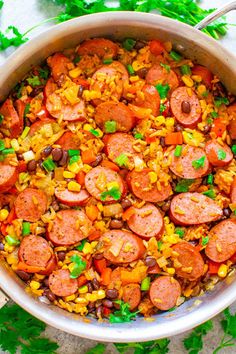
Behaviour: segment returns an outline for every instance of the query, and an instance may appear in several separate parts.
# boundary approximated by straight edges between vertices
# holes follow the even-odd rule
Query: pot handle
[[[199,30],[203,29],[204,28],[215,20],[216,20],[220,17],[233,10],[236,10],[236,1],[232,1],[232,2],[226,4],[214,11],[210,14],[204,19],[196,25],[193,27]]]

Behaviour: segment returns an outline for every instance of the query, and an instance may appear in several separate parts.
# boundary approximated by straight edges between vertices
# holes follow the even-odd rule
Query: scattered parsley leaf
[[[236,145],[232,145],[231,149],[233,154],[235,155],[236,153]]]
[[[176,157],[180,157],[182,152],[182,145],[177,145],[174,152],[174,156]]]
[[[129,160],[126,154],[123,153],[119,155],[115,160],[115,161],[120,167],[124,166],[126,167],[128,163]]]
[[[160,84],[156,84],[158,85],[155,85],[155,87],[159,94],[161,99],[162,99],[166,98],[169,90],[170,90],[170,86],[168,84],[164,85]]]
[[[59,347],[57,343],[53,342],[52,342],[47,338],[38,338],[34,339],[30,339],[28,344],[23,344],[22,342],[21,347],[22,347],[21,354],[43,354],[56,354],[56,350]]]
[[[229,103],[229,102],[228,98],[224,97],[217,97],[214,99],[214,103],[216,107],[220,107],[222,104],[228,105]]]
[[[226,157],[226,153],[223,149],[219,149],[217,153],[218,160],[224,160]]]
[[[135,139],[143,139],[143,135],[140,133],[136,133],[134,136]]]
[[[159,64],[169,73],[171,69],[171,67],[169,65],[162,63]]]
[[[74,279],[79,277],[83,271],[86,267],[86,261],[83,261],[81,257],[76,254],[74,254],[70,259],[74,264],[74,266],[71,272],[70,273],[70,278]]]
[[[175,231],[174,233],[178,235],[179,235],[180,238],[183,238],[185,233],[184,229],[179,227],[177,227],[176,226]]]
[[[112,120],[110,121],[106,121],[104,125],[105,131],[107,133],[112,133],[116,132],[117,126],[116,121],[112,121]]]
[[[30,85],[33,87],[39,86],[41,85],[41,81],[40,81],[38,76],[33,76],[31,77],[26,79],[26,80],[29,84]]]
[[[211,188],[210,189],[202,193],[204,195],[212,199],[215,199],[216,195],[214,190]]]
[[[9,26],[4,33],[1,30],[0,33],[0,50],[4,50],[11,46],[13,46],[17,47],[22,44],[26,42],[28,40],[27,38],[23,38],[23,34],[20,33],[17,28],[13,26]],[[8,36],[11,35],[10,37]]]
[[[0,0],[0,10],[2,8],[4,4],[3,0]]]
[[[163,243],[162,241],[157,241],[158,250],[161,251]]]
[[[218,113],[216,111],[212,111],[214,112],[211,112],[211,116],[214,118],[217,118],[218,117]]]
[[[48,68],[42,69],[44,68],[40,68],[39,71],[39,77],[46,80],[47,79],[48,79],[50,72]]]
[[[205,160],[206,157],[204,156],[200,157],[199,159],[195,160],[192,161],[192,166],[196,169],[202,168],[204,166]]]
[[[104,201],[105,201],[108,196],[112,197],[115,200],[119,200],[121,197],[121,192],[119,188],[117,187],[113,187],[107,191],[102,192],[100,196],[101,200]]]
[[[114,302],[120,305],[120,309],[115,311],[114,313],[110,314],[109,319],[110,322],[113,323],[120,323],[129,322],[137,317],[135,316],[140,312],[138,311],[134,312],[130,312],[129,307],[130,309],[130,305],[121,300],[118,300]]]
[[[97,137],[99,137],[99,132],[97,130],[93,129],[92,130],[91,128],[90,133]]]
[[[228,307],[223,312],[224,318],[221,322],[222,327],[224,332],[224,335],[220,342],[219,346],[213,351],[213,354],[219,353],[218,352],[222,349],[226,347],[233,346],[235,346],[236,332],[236,312],[233,316],[230,312]]]
[[[158,340],[157,340],[139,343],[114,343],[114,345],[119,353],[122,354],[126,353],[128,349],[134,349],[134,354],[165,354],[169,352],[169,350],[168,346],[170,342],[170,340],[166,338]]]
[[[213,185],[214,181],[214,177],[213,174],[209,174],[207,177],[207,184]]]
[[[203,336],[207,334],[213,327],[213,324],[211,320],[210,320],[195,328],[189,336],[183,340],[184,347],[188,350],[189,350],[189,354],[198,354],[203,347]]]
[[[87,239],[83,239],[80,244],[79,246],[78,244],[77,248],[76,246],[77,250],[82,251],[86,242],[87,242]]]
[[[207,235],[206,237],[202,237],[202,241],[201,242],[202,246],[203,246],[207,245],[209,241],[209,237]]]
[[[94,347],[92,348],[85,352],[87,353],[84,354],[103,354],[105,352],[106,348],[105,344],[99,343]]]
[[[175,188],[175,191],[179,193],[186,192],[190,191],[189,190],[189,187],[193,184],[195,180],[193,179],[183,179],[179,181]]]

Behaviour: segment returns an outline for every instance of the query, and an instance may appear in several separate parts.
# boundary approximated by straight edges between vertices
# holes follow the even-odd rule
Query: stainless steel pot
[[[120,39],[127,37],[146,39],[159,38],[164,41],[169,40],[173,43],[175,48],[185,56],[204,64],[220,77],[228,89],[236,94],[236,58],[218,43],[196,29],[182,23],[167,18],[152,14],[129,12],[112,12],[86,16],[63,23],[45,32],[23,46],[10,56],[0,70],[0,100],[4,99],[12,87],[29,70],[31,65],[41,62],[45,58],[53,52],[77,45],[81,41],[90,37],[110,37],[114,39]],[[45,304],[27,294],[24,290],[24,285],[9,268],[5,262],[1,261],[0,268],[0,286],[13,300],[26,310],[43,321],[57,328],[75,335],[97,340],[111,342],[122,342],[145,341],[175,335],[198,325],[219,313],[236,299],[236,290],[235,273],[230,276],[215,287],[214,291],[207,293],[200,298],[189,300],[173,312],[158,314],[151,322],[141,318],[131,323],[118,324],[100,323],[94,320],[87,321],[77,315],[68,313],[54,306]],[[232,7],[236,8],[235,0]]]

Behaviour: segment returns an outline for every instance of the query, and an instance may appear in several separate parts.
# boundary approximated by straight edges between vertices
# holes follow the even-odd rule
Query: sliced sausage
[[[45,86],[44,89],[43,94],[44,92],[44,97],[45,99],[55,91],[58,87],[55,82],[53,78],[51,76],[47,81]]]
[[[181,265],[180,267],[175,266],[177,276],[187,279],[191,281],[197,280],[199,278],[204,274],[204,262],[202,257],[199,251],[192,245],[186,242],[183,242],[173,245],[171,249],[179,255],[176,257],[178,261]]]
[[[79,206],[84,205],[90,196],[87,191],[83,190],[79,191],[81,192],[76,192],[70,191],[67,189],[63,190],[55,189],[55,195],[58,200],[63,203],[69,206]]]
[[[151,171],[148,169],[144,169],[140,172],[136,171],[132,171],[127,177],[127,182],[130,188],[136,197],[149,202],[157,203],[163,201],[169,197],[172,193],[172,191],[171,187],[169,183],[166,185],[161,184],[161,189],[159,190],[156,183],[154,184],[151,183],[148,173]]]
[[[55,123],[55,120],[49,118],[45,118],[41,120],[38,120],[31,125],[30,127],[29,136],[32,136],[40,131],[43,126],[46,125]]]
[[[231,138],[232,139],[236,139],[236,103],[233,103],[233,104],[227,107],[227,111],[229,116],[230,122],[229,126],[228,127],[228,131]]]
[[[133,213],[127,221],[129,228],[134,232],[143,238],[148,239],[151,237],[160,237],[163,232],[164,227],[164,223],[163,218],[158,208],[150,203],[146,203],[143,207],[139,208],[131,207]]]
[[[7,131],[6,135],[10,138],[16,138],[22,133],[23,129],[23,117],[18,115],[13,105],[13,104],[12,100],[8,98],[2,105],[0,109],[0,113],[3,117],[3,121],[0,127]]]
[[[91,232],[93,230],[91,222],[83,211],[71,209],[72,210],[62,210],[57,213],[55,218],[52,223],[52,225],[48,226],[47,232],[47,236],[50,241],[55,245],[60,246],[69,246],[73,245],[86,238]]]
[[[123,293],[122,298],[124,302],[129,304],[130,308],[129,307],[130,311],[131,311],[137,308],[141,300],[141,292],[140,287],[138,284],[132,283],[127,285],[123,288]]]
[[[171,154],[172,161],[170,167],[171,171],[176,175],[182,178],[189,179],[196,179],[201,177],[207,174],[210,167],[205,151],[201,148],[187,145],[182,145],[182,152],[180,157],[174,157],[174,149]],[[202,164],[200,164],[200,167],[196,166],[195,161],[200,159],[204,159]]]
[[[205,67],[206,66],[199,65],[195,65],[192,69],[191,67],[192,75],[196,75],[201,76],[203,82],[207,87],[211,89],[212,85],[213,75],[210,70]]]
[[[116,123],[116,131],[120,131],[127,132],[131,130],[134,126],[135,122],[135,118],[133,114],[129,108],[123,103],[121,102],[108,101],[102,103],[98,105],[96,109],[94,118],[96,123],[102,130],[106,132],[105,125],[106,122],[111,121],[115,121]]]
[[[28,235],[30,236],[25,236],[21,242],[18,253],[19,259],[20,261],[25,263],[30,266],[34,266],[46,268],[53,254],[53,251],[48,242],[42,237],[33,235]]]
[[[167,70],[159,64],[157,63],[152,66],[147,73],[146,77],[146,81],[147,83],[155,86],[159,83],[163,84],[164,85],[168,84],[170,88],[169,94],[179,86],[179,82],[178,78],[176,74],[173,70],[170,69],[169,71]]]
[[[152,114],[156,117],[159,113],[160,105],[160,97],[158,92],[154,86],[150,85],[144,85],[144,86],[141,91],[143,94],[143,98],[142,95],[138,95],[136,99],[132,102],[137,106],[145,108],[149,108],[152,110]]]
[[[47,63],[51,69],[51,73],[55,81],[59,80],[62,74],[67,75],[68,73],[68,65],[70,62],[70,60],[63,54],[58,52],[51,56],[47,59]]]
[[[0,162],[0,190],[1,192],[5,192],[9,190],[16,182],[18,178],[18,176],[17,167],[13,166],[9,164],[8,159],[4,159],[6,160]]]
[[[103,244],[104,248],[104,257],[114,264],[125,263],[129,263],[134,261],[142,257],[145,251],[145,248],[141,239],[132,233],[128,231],[124,230],[109,230],[103,234],[100,240]]]
[[[233,181],[231,185],[230,195],[231,201],[234,205],[236,202],[236,176],[235,176]]]
[[[65,104],[58,93],[55,92],[48,96],[48,97],[46,101],[46,107],[48,111],[54,118],[61,119],[67,121],[82,121],[86,118],[85,105],[84,101],[82,99],[77,103],[73,105],[68,103],[69,104]]]
[[[60,145],[62,149],[68,150],[71,149],[80,149],[80,145],[81,143],[79,137],[75,134],[70,131],[66,131],[57,141],[56,144]]]
[[[113,182],[115,182],[119,188],[120,193],[121,197],[120,198],[124,195],[125,191],[125,188],[124,183],[122,179],[117,172],[114,171],[108,168],[100,166],[97,166],[88,172],[85,177],[85,186],[88,192],[95,198],[99,200],[105,199],[101,196],[103,192],[107,191],[107,184]],[[115,200],[113,197],[108,195],[103,202],[111,202]]]
[[[25,220],[31,222],[37,222],[46,211],[47,207],[47,202],[48,202],[46,194],[41,190],[30,188],[26,188],[25,190],[20,193],[17,197],[15,201],[15,210],[17,217],[17,218]]]
[[[50,289],[55,295],[64,297],[72,295],[78,290],[78,283],[77,279],[74,279],[70,278],[70,273],[68,269],[58,269],[53,272],[49,277],[49,287]]]
[[[93,38],[95,39],[90,39],[83,42],[80,45],[77,52],[80,55],[96,55],[100,58],[113,58],[117,56],[118,50],[119,49],[118,45],[110,40],[102,38]]]
[[[160,310],[165,311],[170,309],[176,306],[177,301],[181,294],[181,287],[178,281],[173,278],[174,277],[166,276],[160,276],[152,282],[149,293],[150,299],[154,306],[155,306]]]
[[[236,222],[232,219],[228,219],[222,221],[215,226],[210,230],[209,237],[209,241],[206,247],[205,252],[208,258],[209,258],[215,262],[223,262],[227,260],[233,256],[236,251]]]
[[[182,193],[177,195],[172,199],[170,209],[170,214],[171,218],[176,224],[183,225],[194,225],[199,224],[206,223],[218,220],[222,217],[222,210],[215,201],[208,197],[202,194],[198,193],[192,193],[186,192],[188,193]]]
[[[140,157],[141,159],[141,153],[137,153],[134,149],[133,146],[134,145],[136,141],[133,136],[130,135],[126,133],[113,133],[115,134],[111,134],[106,138],[105,145],[105,151],[109,159],[116,163],[116,159],[122,154],[126,155],[128,159],[125,167],[129,169],[133,169],[134,167],[134,158],[136,157]]]
[[[196,127],[198,123],[201,119],[201,108],[198,97],[197,96],[192,89],[185,87],[179,87],[173,91],[171,95],[170,104],[172,112],[177,121],[185,127],[192,128]],[[189,106],[189,113],[185,113],[182,108],[182,103],[184,102],[188,102]]]
[[[228,145],[224,144],[223,145],[219,144],[217,140],[215,139],[207,142],[205,148],[206,154],[209,161],[213,166],[222,167],[226,166],[227,165],[232,161],[233,157],[232,151],[231,150]]]

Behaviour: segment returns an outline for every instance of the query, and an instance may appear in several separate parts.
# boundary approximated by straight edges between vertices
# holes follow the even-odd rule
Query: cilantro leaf
[[[41,81],[40,81],[38,76],[33,76],[31,77],[26,79],[30,86],[31,85],[33,87],[39,86],[41,85]]]
[[[84,354],[103,354],[105,352],[106,346],[104,344],[100,343],[99,343],[94,347],[92,348],[85,352],[87,353]]]
[[[20,45],[24,43],[28,40],[27,38],[23,38],[23,34],[20,33],[17,28],[13,26],[9,26],[4,33],[1,30],[0,33],[0,50],[4,50],[9,47],[12,46],[18,47]]]
[[[193,184],[195,180],[193,179],[181,179],[178,183],[175,188],[175,191],[179,193],[187,192],[189,191],[189,187]]]
[[[39,70],[39,77],[46,80],[47,79],[48,79],[50,72],[48,68],[43,68],[45,69],[41,68]]]
[[[192,166],[196,169],[202,168],[204,166],[205,160],[205,158],[207,157],[203,156],[198,159],[192,161]]]
[[[4,4],[3,0],[0,0],[0,10],[2,8]]]
[[[86,261],[82,261],[84,260],[77,254],[74,254],[70,259],[74,264],[74,266],[71,272],[70,273],[70,278],[74,279],[78,278],[81,274],[86,268]]]
[[[118,300],[114,302],[120,305],[120,309],[115,311],[115,312],[110,314],[109,319],[110,322],[113,323],[118,323],[129,322],[134,319],[139,312],[139,311],[134,312],[130,312],[129,307],[130,309],[130,305],[121,300]]]
[[[127,352],[128,349],[134,349],[134,354],[147,354],[145,353],[152,354],[165,354],[169,352],[169,350],[168,346],[170,342],[170,340],[166,338],[158,340],[157,340],[139,343],[135,342],[136,343],[114,343],[114,345],[119,353],[123,354]]]
[[[207,245],[209,241],[209,237],[207,235],[206,237],[202,237],[202,241],[201,242],[202,246],[203,246]]]
[[[164,85],[163,85],[159,83],[160,84],[155,85],[155,87],[159,94],[161,99],[162,99],[166,98],[169,91],[170,90],[170,86],[168,84]]]
[[[212,199],[215,199],[216,195],[214,190],[211,188],[210,189],[202,193],[203,195],[207,196]]]
[[[120,167],[123,166],[127,166],[129,160],[126,154],[123,153],[119,155],[115,160],[115,161]]]
[[[111,188],[107,191],[102,192],[100,196],[101,200],[104,201],[105,201],[108,196],[112,197],[115,200],[119,200],[121,197],[121,192],[119,188],[114,186],[114,187]]]
[[[216,107],[220,107],[222,104],[228,105],[229,103],[229,102],[228,98],[224,97],[217,97],[214,99],[214,103]]]
[[[219,160],[224,160],[226,157],[226,153],[223,149],[219,149],[217,152],[218,161]]]
[[[221,351],[223,348],[231,346],[235,346],[236,332],[236,312],[233,316],[230,312],[228,307],[223,312],[224,318],[221,322],[221,325],[224,332],[224,334],[218,346],[213,352],[213,354],[215,354]]]
[[[203,347],[203,336],[207,334],[213,327],[213,322],[210,320],[195,328],[189,336],[183,340],[184,347],[188,350],[189,350],[189,354],[196,354],[200,352],[200,351]]]

